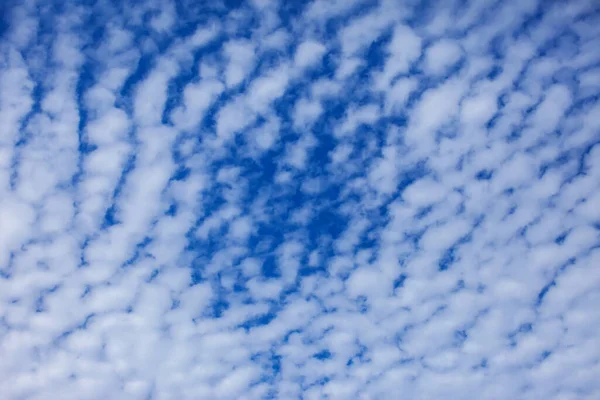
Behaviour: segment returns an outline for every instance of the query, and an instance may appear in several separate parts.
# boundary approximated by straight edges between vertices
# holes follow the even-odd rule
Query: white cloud
[[[416,79],[407,78],[403,79],[400,79],[393,84],[386,94],[386,98],[385,109],[388,114],[396,114],[401,112],[407,101],[410,95],[417,87],[417,83]]]
[[[243,240],[241,241],[247,240],[252,232],[252,221],[247,217],[242,217],[237,219],[232,222],[230,228],[229,233],[231,237],[237,240]]]
[[[247,40],[237,40],[228,42],[224,46],[224,53],[228,59],[228,63],[225,69],[225,82],[228,87],[231,87],[240,84],[252,71],[256,57],[256,50],[253,43]]]
[[[240,98],[233,101],[226,104],[227,105],[218,111],[216,129],[218,137],[223,138],[223,140],[227,140],[233,135],[249,125],[255,119],[255,114],[249,109],[246,106]]]
[[[160,10],[158,14],[151,19],[150,24],[151,27],[158,32],[162,33],[167,32],[171,29],[175,21],[175,14],[174,6],[169,4],[165,4],[165,8]]]
[[[223,85],[219,82],[215,80],[204,80],[197,84],[189,84],[185,87],[183,95],[183,106],[174,111],[171,118],[176,126],[183,130],[193,130],[201,121],[209,107],[212,105],[223,90]]]
[[[435,75],[445,73],[448,69],[459,61],[462,53],[460,46],[455,41],[447,40],[441,40],[436,42],[426,49],[424,64],[424,70],[428,73]]]
[[[496,97],[489,94],[480,94],[475,96],[467,98],[461,103],[461,121],[468,125],[472,124],[479,128],[485,123],[489,121],[497,110],[497,101]]]
[[[342,29],[339,34],[339,39],[341,43],[342,53],[347,57],[355,55],[369,46],[381,36],[384,32],[394,21],[398,8],[388,9],[383,5],[370,13],[351,20],[349,24]]]
[[[314,122],[320,115],[324,111],[319,101],[313,101],[303,98],[296,103],[294,111],[294,124],[297,128],[302,129],[307,127]]]
[[[353,134],[358,127],[363,124],[369,125],[375,123],[379,117],[379,107],[374,104],[369,104],[361,107],[349,109],[346,114],[346,118],[339,128],[336,133],[337,136],[343,136]]]
[[[365,62],[359,58],[353,57],[349,58],[345,58],[340,61],[340,65],[336,71],[336,78],[342,80],[346,79],[353,74],[356,70],[358,68]]]
[[[308,40],[301,43],[296,50],[294,58],[294,64],[299,68],[306,68],[314,65],[319,62],[322,58],[326,51],[326,47],[322,44],[316,41]]]
[[[278,137],[279,136],[280,124],[279,120],[276,118],[270,118],[268,122],[252,132],[251,135],[259,148],[263,150],[266,150],[270,148],[275,144]]]
[[[287,153],[284,159],[285,164],[289,165],[297,169],[301,170],[306,167],[307,159],[309,157],[309,153],[317,144],[317,142],[313,135],[306,134],[300,138],[297,142],[290,144],[288,148]]]
[[[0,242],[2,245],[0,262],[4,267],[8,264],[11,251],[17,250],[19,246],[29,235],[35,216],[34,210],[29,205],[14,201],[17,199],[5,199],[1,204],[0,218],[3,228]]]
[[[389,56],[386,61],[382,72],[376,76],[375,81],[376,87],[381,90],[387,90],[390,83],[395,76],[402,73],[407,73],[412,63],[416,61],[421,54],[422,39],[416,34],[409,27],[401,25],[397,25],[394,29],[391,41],[388,45],[387,50]]]
[[[140,86],[136,94],[134,110],[137,123],[143,126],[149,126],[159,124],[161,120],[167,98],[167,86],[169,81],[176,73],[178,68],[176,64],[169,60],[160,60],[157,67],[145,81]]]
[[[422,146],[425,151],[430,150],[433,145],[432,141],[436,130],[440,128],[443,124],[450,121],[458,110],[458,105],[464,92],[464,83],[457,80],[450,80],[435,88],[425,91],[420,101],[416,106],[411,118],[406,134],[406,141],[411,145],[418,143]]]
[[[203,26],[199,27],[193,34],[190,38],[190,44],[195,47],[200,47],[208,43],[215,38],[219,31],[219,27],[215,24],[207,26],[209,27]]]
[[[347,143],[337,145],[331,153],[331,157],[332,163],[337,164],[343,163],[347,161],[353,150],[353,146]]]
[[[421,207],[438,202],[445,198],[447,191],[443,186],[429,178],[420,179],[406,188],[402,194],[402,198],[414,206]]]
[[[397,170],[397,151],[394,146],[388,146],[382,150],[382,157],[377,157],[369,171],[369,182],[372,187],[379,192],[385,194],[392,194],[396,189],[398,171]]]
[[[287,284],[294,282],[300,267],[300,258],[304,249],[303,245],[296,241],[290,241],[283,244],[278,250],[278,264],[283,281]]]
[[[598,398],[599,257],[600,163],[597,61],[597,18],[586,1],[574,1],[563,7],[541,7],[538,1],[445,5],[425,10],[412,4],[316,1],[301,7],[260,0],[234,8],[205,4],[187,8],[142,2],[117,9],[107,2],[57,8],[38,3],[14,5],[0,47],[0,385],[4,398],[297,399],[389,399],[399,390],[407,398],[506,398],[543,399]],[[446,76],[458,62],[462,68]]]
[[[280,294],[283,289],[283,282],[279,280],[266,281],[254,278],[247,282],[247,286],[251,293],[253,298],[260,299],[270,299],[274,300],[278,298]]]
[[[283,65],[276,69],[268,72],[264,75],[254,80],[248,89],[248,103],[250,107],[260,113],[264,113],[274,100],[282,96],[289,82],[289,74],[287,66]]]

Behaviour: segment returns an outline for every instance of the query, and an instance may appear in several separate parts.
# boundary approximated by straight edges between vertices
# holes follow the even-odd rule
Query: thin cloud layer
[[[238,2],[48,2],[32,0],[6,7],[0,41],[0,393],[2,399],[596,399],[600,397],[600,268],[600,11],[594,1],[455,1],[438,4],[388,1]]]

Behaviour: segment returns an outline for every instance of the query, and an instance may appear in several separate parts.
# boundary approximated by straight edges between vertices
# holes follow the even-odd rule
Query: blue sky
[[[596,1],[372,1],[348,0],[215,2],[173,1],[26,1],[4,4],[0,44],[0,399],[332,399],[600,399],[600,104],[600,9]]]

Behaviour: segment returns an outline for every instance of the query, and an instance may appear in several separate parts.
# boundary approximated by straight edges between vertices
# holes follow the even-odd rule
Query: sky
[[[453,0],[438,2],[423,0],[82,1],[2,0],[0,22],[0,398],[4,400],[47,399],[399,400],[600,399],[600,4],[594,0]]]

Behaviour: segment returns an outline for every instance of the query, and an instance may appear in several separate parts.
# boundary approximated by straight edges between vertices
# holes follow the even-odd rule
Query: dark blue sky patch
[[[322,360],[327,360],[332,358],[332,355],[330,351],[326,349],[325,349],[313,355],[313,357],[319,360],[324,361]]]
[[[399,277],[394,280],[394,285],[393,283],[394,290],[398,289],[403,287],[405,282],[407,278],[407,275],[405,274],[400,274]]]

